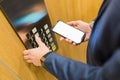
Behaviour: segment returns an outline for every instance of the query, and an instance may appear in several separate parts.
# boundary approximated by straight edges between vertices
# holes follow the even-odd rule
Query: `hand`
[[[91,33],[91,29],[88,23],[84,22],[79,20],[80,21],[72,21],[67,23],[67,24],[72,26],[86,33],[84,40],[85,41],[89,40],[90,35]],[[75,45],[77,45],[70,40],[62,37],[60,39],[61,41],[65,41],[71,44]]]
[[[43,56],[50,51],[48,47],[41,41],[39,37],[35,36],[36,42],[38,43],[39,47],[37,48],[30,49],[26,50],[23,52],[24,56],[24,59],[27,61],[25,62],[32,63],[36,66],[41,66],[41,61],[40,60],[42,56]]]

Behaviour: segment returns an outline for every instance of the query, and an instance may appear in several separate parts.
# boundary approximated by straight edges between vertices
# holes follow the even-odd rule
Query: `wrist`
[[[51,54],[53,52],[51,51],[48,52],[44,55],[42,56],[40,60],[42,65],[43,67],[44,65],[44,61],[46,60],[47,56]]]

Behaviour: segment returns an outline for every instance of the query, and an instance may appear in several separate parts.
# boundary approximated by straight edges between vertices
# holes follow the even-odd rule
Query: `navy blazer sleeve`
[[[118,50],[114,53],[116,54],[107,62],[101,67],[97,67],[88,65],[81,62],[75,61],[61,56],[57,54],[53,53],[47,56],[47,57],[44,63],[45,63],[45,68],[51,73],[59,79],[57,80],[120,80],[120,50]]]

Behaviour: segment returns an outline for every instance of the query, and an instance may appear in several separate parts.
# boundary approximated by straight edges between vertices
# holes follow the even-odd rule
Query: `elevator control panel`
[[[51,29],[51,27],[50,27],[46,24],[43,26],[38,26],[34,27],[31,31],[27,33],[26,37],[27,37],[29,42],[33,48],[39,47],[38,46],[38,45],[35,40],[35,35],[41,38],[42,42],[46,43],[45,44],[50,50],[55,51],[57,50],[57,45],[56,40],[53,33]]]

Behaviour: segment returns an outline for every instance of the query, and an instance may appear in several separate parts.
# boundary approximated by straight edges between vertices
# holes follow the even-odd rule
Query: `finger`
[[[23,53],[24,55],[28,55],[29,53],[29,51],[28,50],[24,50]]]
[[[64,37],[60,37],[60,41],[63,41],[65,38]]]
[[[74,42],[68,39],[69,44],[70,43],[72,43]]]
[[[72,42],[71,40],[66,38],[65,41],[69,43],[73,43]]]
[[[67,22],[68,25],[73,25],[74,23],[74,21],[70,21],[72,22]]]
[[[40,46],[42,42],[40,38],[37,36],[35,36],[35,39],[39,46]]]
[[[32,63],[32,60],[26,60],[27,63]]]
[[[71,43],[75,46],[76,46],[76,43]]]
[[[24,59],[26,60],[30,60],[32,59],[28,56],[24,56]]]
[[[73,27],[77,25],[76,21],[70,21],[72,22],[67,22],[67,24],[73,26]]]

